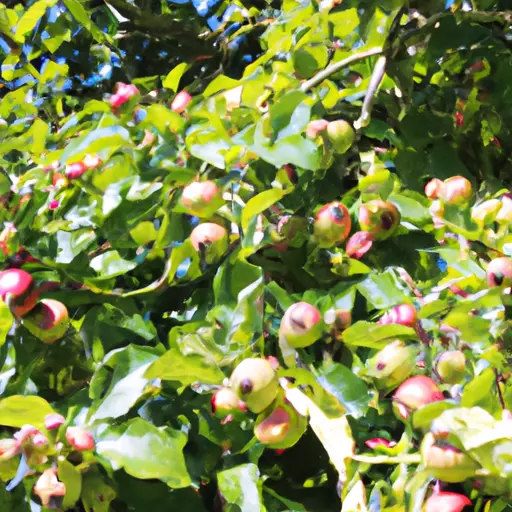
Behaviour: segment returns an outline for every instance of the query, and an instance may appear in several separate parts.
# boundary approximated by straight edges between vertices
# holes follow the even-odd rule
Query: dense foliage
[[[306,0],[302,1],[6,0],[0,6],[0,264],[0,510],[21,512],[52,509],[83,511],[355,511],[500,512],[512,505],[512,383],[509,359],[512,270],[512,135],[512,12],[508,1]]]

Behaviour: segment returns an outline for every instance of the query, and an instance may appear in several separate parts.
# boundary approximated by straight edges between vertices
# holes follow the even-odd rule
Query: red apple
[[[414,411],[427,404],[436,401],[444,400],[444,396],[435,382],[430,378],[426,376],[414,376],[409,378],[400,385],[393,395],[394,405],[395,411],[400,418],[404,419],[408,417],[411,411]]]
[[[311,345],[321,337],[323,328],[323,324],[321,314],[315,307],[308,303],[304,302],[298,302],[289,307],[286,311],[281,322],[279,334],[286,339],[287,343],[292,347],[297,348],[305,347]]]
[[[440,197],[448,204],[461,205],[468,202],[472,195],[472,186],[468,179],[461,176],[456,176],[445,180],[442,192],[440,193]]]
[[[398,226],[400,222],[401,215],[395,205],[387,201],[379,200],[373,200],[360,205],[358,219],[362,230],[370,232],[373,236],[375,240],[383,240],[389,238]]]
[[[314,235],[317,242],[320,247],[328,248],[343,242],[349,235],[351,228],[351,221],[350,214],[346,206],[339,202],[332,202],[322,207],[317,213],[314,225]]]
[[[171,110],[179,114],[180,114],[185,110],[192,99],[192,96],[186,91],[180,91],[173,100],[171,104]]]
[[[416,309],[412,305],[408,304],[402,304],[392,308],[392,309],[388,311],[379,319],[378,324],[383,325],[398,324],[410,327],[415,327],[416,323],[417,317]]]
[[[512,286],[512,258],[508,257],[502,257],[494,259],[490,262],[487,268],[487,279],[489,287],[504,287],[504,288]]]
[[[80,451],[92,450],[95,446],[95,442],[93,437],[90,432],[79,427],[71,426],[66,429],[65,437],[68,442],[75,450]]]
[[[186,186],[183,190],[181,198],[181,205],[186,208],[191,215],[202,217],[210,217],[223,203],[221,192],[213,181],[197,181]]]
[[[68,311],[64,304],[54,299],[42,299],[23,319],[23,325],[29,332],[46,344],[51,344],[62,338],[68,329],[70,324]]]
[[[0,272],[0,296],[5,303],[10,293],[12,304],[12,311],[15,316],[20,317],[24,315],[34,308],[37,301],[38,293],[35,289],[33,280],[31,275],[25,271],[20,269],[10,269]]]
[[[424,512],[460,512],[467,506],[471,506],[472,504],[468,497],[458,493],[441,491],[430,496],[425,503]]]
[[[442,194],[444,190],[444,184],[440,179],[434,178],[426,184],[425,189],[425,194],[428,198],[433,199],[438,199]]]

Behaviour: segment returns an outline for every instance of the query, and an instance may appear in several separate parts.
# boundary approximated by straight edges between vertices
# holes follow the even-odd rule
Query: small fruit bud
[[[497,199],[492,199],[484,202],[472,208],[471,213],[472,220],[481,226],[494,222],[496,220],[496,216],[502,207],[502,203]]]
[[[400,222],[401,215],[395,205],[389,202],[380,200],[373,200],[361,205],[359,211],[359,223],[363,231],[367,231],[373,234],[374,240],[383,240],[389,238],[398,226]]]
[[[463,352],[456,350],[458,351],[451,351],[442,353],[437,361],[436,370],[442,381],[448,384],[455,384],[461,381],[465,372],[466,362],[466,358]]]
[[[381,447],[390,448],[396,446],[396,442],[387,440],[388,439],[382,438],[375,438],[365,441],[365,445],[371,449],[375,450]]]
[[[329,124],[328,120],[322,119],[313,120],[308,123],[306,130],[306,136],[310,139],[315,139],[321,132],[326,130]]]
[[[187,209],[189,214],[201,217],[210,217],[223,203],[221,193],[214,181],[204,181],[202,182],[194,182],[186,186],[183,190],[181,198],[181,203],[183,207]]]
[[[5,461],[10,459],[20,454],[21,452],[21,444],[18,440],[14,439],[0,439],[0,461]]]
[[[465,496],[461,494],[452,492],[445,492],[441,491],[430,496],[425,503],[424,512],[460,512],[467,506],[471,506],[472,502]]]
[[[451,483],[456,483],[461,482],[475,475],[475,470],[480,469],[480,465],[462,451],[443,441],[438,445],[433,434],[429,431],[424,438],[421,446],[421,450],[422,461],[425,471],[435,478]]]
[[[173,100],[171,104],[171,110],[176,113],[180,114],[185,111],[185,110],[192,99],[192,96],[186,91],[180,91]]]
[[[69,315],[66,306],[62,303],[53,299],[42,299],[23,319],[23,326],[33,335],[39,339],[44,343],[51,344],[62,338],[68,329],[70,324]]]
[[[416,310],[413,305],[407,304],[402,304],[392,308],[383,315],[378,322],[379,325],[399,324],[410,327],[414,327],[416,325],[417,315]]]
[[[255,423],[254,432],[255,436],[260,442],[273,449],[284,449],[289,448],[297,443],[307,428],[307,421],[305,417],[301,415],[289,404],[280,405],[268,414],[264,413],[259,416]]]
[[[116,84],[115,93],[110,97],[109,102],[113,110],[115,111],[134,96],[140,94],[136,86],[129,84],[125,84],[120,82]]]
[[[34,492],[39,498],[44,507],[49,507],[52,503],[52,498],[59,497],[63,497],[66,493],[66,485],[58,480],[56,471],[53,469],[46,469],[38,479],[34,487]],[[60,507],[52,507],[56,509]]]
[[[363,257],[371,248],[373,244],[374,235],[366,231],[360,231],[355,233],[348,239],[345,250],[348,256],[355,259],[359,259]]]
[[[32,310],[37,301],[37,292],[34,287],[32,276],[24,270],[18,269],[10,269],[0,272],[0,296],[5,303],[10,295],[11,305],[11,310],[15,316],[20,317]]]
[[[415,362],[418,352],[418,348],[413,345],[407,345],[399,339],[390,343],[367,361],[368,375],[374,378],[376,387],[380,389],[390,390],[396,387],[404,381],[413,371],[415,367]]]
[[[346,153],[355,141],[355,132],[351,125],[346,120],[336,120],[328,123],[327,128],[327,135],[332,144],[335,153],[342,154]]]
[[[83,162],[77,162],[66,165],[65,172],[66,177],[70,180],[76,179],[80,177],[88,170],[85,166]]]
[[[317,213],[314,225],[314,234],[316,241],[320,247],[328,248],[343,242],[349,235],[351,228],[351,221],[350,214],[345,205],[339,202],[334,202],[323,206]]]
[[[425,187],[424,191],[426,196],[431,199],[437,199],[442,196],[444,189],[444,183],[440,180],[436,178],[430,180]]]
[[[65,418],[61,415],[56,413],[52,413],[45,416],[44,421],[45,428],[48,430],[53,430],[59,427],[63,424],[65,423]]]
[[[395,411],[399,418],[405,419],[409,416],[410,411],[414,411],[427,404],[436,401],[444,400],[444,396],[434,381],[430,378],[426,376],[414,376],[409,378],[404,382],[400,386],[395,392],[393,397],[394,401]]]
[[[82,162],[85,168],[88,170],[97,168],[102,162],[100,158],[95,154],[87,154],[84,158]]]
[[[444,181],[444,188],[442,192],[441,197],[447,204],[460,205],[467,203],[471,199],[472,193],[472,186],[468,179],[461,176],[455,176]]]
[[[220,419],[224,419],[231,415],[233,417],[242,417],[247,410],[247,406],[238,396],[232,389],[224,387],[215,392],[211,400],[211,406],[213,414]]]
[[[61,189],[66,187],[69,185],[69,181],[65,174],[57,173],[55,173],[52,178],[52,185],[57,189]]]
[[[512,286],[512,258],[508,257],[502,257],[494,259],[490,262],[487,268],[487,280],[489,287],[501,287],[506,288]]]
[[[78,427],[71,426],[66,429],[65,437],[68,442],[75,450],[79,451],[92,450],[95,446],[95,442],[92,434],[88,431]]]
[[[322,334],[323,326],[322,318],[320,313],[315,307],[308,303],[304,302],[298,302],[289,307],[283,316],[280,327],[280,336],[284,337],[289,345],[294,348],[306,347],[312,344],[320,338]]]
[[[234,370],[230,378],[231,387],[235,392],[246,404],[248,409],[253,412],[258,413],[267,408],[276,398],[279,386],[277,376],[271,363],[265,359],[253,358],[249,358],[242,361]]]
[[[207,222],[196,226],[192,231],[190,237],[191,242],[196,251],[205,250],[205,261],[209,264],[219,260],[222,255],[228,250],[229,242],[227,230],[224,227],[214,223]]]

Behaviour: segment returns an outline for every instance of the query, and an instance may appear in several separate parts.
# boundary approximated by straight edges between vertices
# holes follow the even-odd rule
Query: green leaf
[[[250,221],[259,214],[267,209],[281,199],[282,199],[285,193],[282,189],[271,189],[260,193],[250,199],[247,203],[242,212],[242,217],[241,222],[243,231],[247,231]]]
[[[217,474],[219,490],[226,501],[231,506],[237,506],[239,510],[244,511],[265,512],[266,509],[262,502],[260,476],[258,468],[255,464],[243,464],[233,468],[221,471]]]
[[[492,394],[492,390],[495,384],[495,375],[492,369],[488,368],[475,378],[468,384],[464,388],[461,403],[462,407],[472,407],[487,402]]]
[[[389,308],[404,302],[405,296],[394,273],[389,270],[379,274],[371,273],[362,282],[357,285],[358,290],[374,308],[380,309]]]
[[[48,7],[55,5],[57,0],[39,0],[30,6],[30,8],[26,10],[16,26],[16,32],[15,34],[17,38],[21,38],[34,29],[36,25],[45,13]]]
[[[379,349],[383,348],[388,344],[390,340],[399,338],[402,339],[417,339],[416,331],[412,328],[397,324],[383,325],[379,325],[371,322],[363,321],[358,321],[343,332],[343,340],[347,345],[351,345]]]
[[[184,356],[177,350],[171,349],[162,356],[149,367],[144,376],[148,379],[159,378],[179,382],[183,385],[189,385],[196,382],[212,384],[219,384],[224,380],[224,375],[215,362],[204,357],[195,355]]]
[[[93,468],[84,473],[82,479],[82,484],[81,499],[86,512],[109,512],[111,509],[111,503],[116,497],[116,492],[112,486],[108,485],[105,481],[105,477],[97,470]]]
[[[190,68],[190,64],[186,63],[187,62],[182,62],[175,67],[169,72],[165,78],[162,83],[163,87],[171,90],[177,92],[179,88],[179,84],[182,77],[185,72]]]
[[[137,264],[123,259],[117,251],[113,250],[114,251],[108,251],[91,259],[90,266],[99,274],[98,278],[103,279],[109,279],[126,273],[135,268]]]
[[[64,507],[72,507],[77,502],[80,497],[82,489],[82,476],[79,470],[67,460],[60,460],[58,463],[58,477],[66,486],[66,493],[64,497],[63,504]]]
[[[141,479],[160,479],[172,488],[182,488],[188,486],[192,483],[184,461],[183,449],[187,441],[185,434],[171,429],[161,430],[141,418],[134,418],[118,429],[110,428],[102,433],[96,447],[97,453],[110,462],[115,471],[123,468],[128,474]]]
[[[48,402],[39,396],[25,396],[15,395],[0,400],[0,425],[20,428],[27,423],[38,428],[43,428],[44,424],[44,417],[48,414],[54,413],[54,411]]]
[[[10,331],[13,325],[14,319],[7,305],[0,299],[0,347],[3,346]]]
[[[105,35],[97,26],[92,20],[85,8],[82,6],[78,0],[63,0],[64,5],[68,8],[70,12],[73,16],[85,29],[89,31],[94,39],[99,43],[103,43],[107,38]]]

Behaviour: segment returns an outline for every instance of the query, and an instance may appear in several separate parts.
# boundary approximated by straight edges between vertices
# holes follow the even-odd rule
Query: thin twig
[[[501,377],[496,369],[494,369],[495,377],[495,381],[498,394],[499,401],[502,408],[504,410],[507,408],[506,405],[501,388],[500,387],[500,377]]]
[[[301,89],[302,92],[306,92],[322,82],[330,76],[353,63],[382,53],[382,47],[376,47],[365,51],[354,54],[340,61],[333,63],[310,79],[302,84]]]

